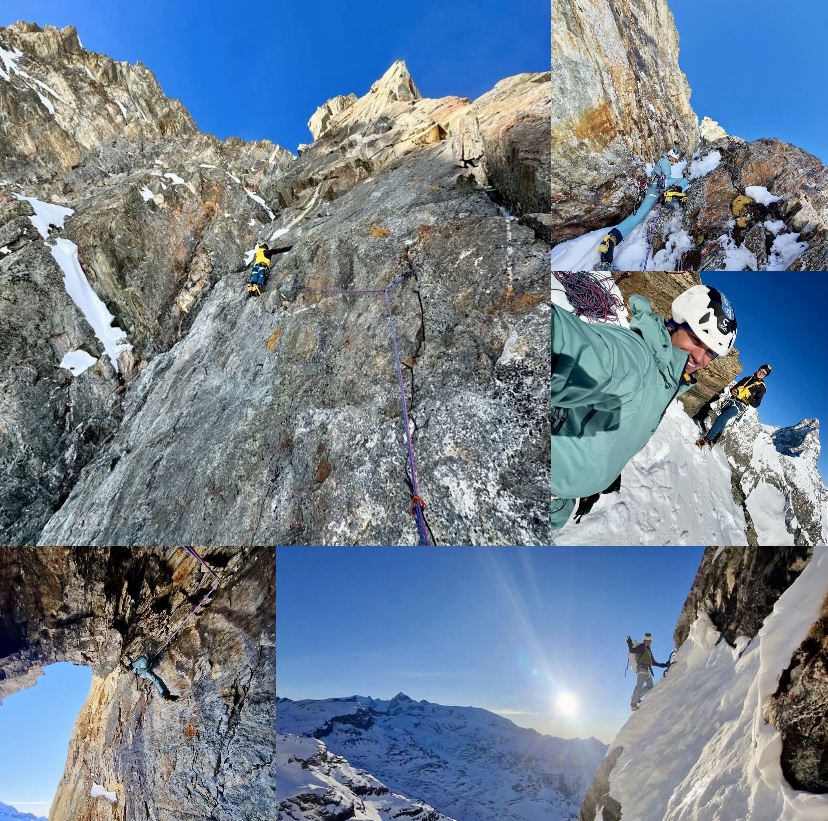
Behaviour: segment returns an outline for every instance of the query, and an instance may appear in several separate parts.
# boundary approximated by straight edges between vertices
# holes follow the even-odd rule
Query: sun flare
[[[557,694],[555,702],[557,711],[560,715],[569,716],[574,716],[578,711],[579,703],[576,695],[571,692],[565,691]]]

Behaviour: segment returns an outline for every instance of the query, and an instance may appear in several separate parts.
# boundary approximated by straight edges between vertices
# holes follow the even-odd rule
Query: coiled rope
[[[622,300],[610,290],[606,280],[587,272],[561,272],[555,271],[554,275],[564,288],[567,298],[572,305],[577,316],[584,316],[591,320],[610,321],[618,321],[617,311],[624,306]]]

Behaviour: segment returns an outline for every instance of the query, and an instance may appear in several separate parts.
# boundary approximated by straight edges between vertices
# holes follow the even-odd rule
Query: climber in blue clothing
[[[678,162],[680,157],[679,149],[672,147],[657,163],[649,179],[642,202],[635,212],[609,231],[600,244],[599,249],[601,262],[596,266],[596,270],[609,270],[612,265],[615,247],[633,231],[647,216],[656,204],[661,200],[668,202],[681,201],[686,197],[685,191],[689,186],[689,181],[682,177],[671,177],[671,162]]]
[[[165,701],[175,701],[179,697],[171,695],[168,688],[158,675],[151,670],[152,664],[147,655],[141,655],[133,661],[129,656],[125,656],[125,660],[129,668],[137,675],[151,682]]]

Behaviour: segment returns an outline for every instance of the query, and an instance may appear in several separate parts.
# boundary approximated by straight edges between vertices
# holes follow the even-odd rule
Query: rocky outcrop
[[[462,98],[422,99],[403,63],[394,64],[363,98],[330,103],[318,117],[317,138],[298,159],[268,142],[221,141],[197,132],[179,105],[166,100],[143,67],[140,130],[125,129],[118,101],[136,82],[134,69],[80,49],[75,33],[21,24],[0,31],[0,46],[15,56],[4,96],[11,121],[4,190],[72,208],[64,224],[39,239],[15,200],[1,229],[0,287],[18,312],[9,323],[24,339],[27,361],[4,348],[9,435],[3,442],[3,541],[32,544],[55,509],[63,511],[48,532],[75,533],[54,543],[160,544],[163,530],[214,543],[412,540],[397,378],[383,289],[403,273],[416,272],[390,290],[417,466],[435,537],[441,541],[535,543],[547,540],[548,425],[544,399],[548,382],[547,225],[537,212],[548,204],[549,75],[510,77],[474,104]],[[113,368],[63,289],[53,247],[64,238],[77,246],[78,263],[133,347]],[[54,150],[35,165],[25,152],[26,111],[38,82],[55,85],[63,75],[74,95],[55,102]],[[246,252],[258,238],[275,239],[294,247],[280,262],[279,283],[262,300],[247,301],[243,293]],[[75,377],[58,366],[66,349],[87,351],[99,364]],[[84,512],[103,480],[113,494],[94,518]],[[94,452],[100,457],[69,506],[63,504]],[[74,142],[61,123],[82,121],[86,138]],[[324,288],[375,290],[357,297],[323,293]],[[53,294],[41,301],[30,298],[36,281]],[[86,90],[103,71],[109,83]]]
[[[275,557],[272,549],[230,548],[198,548],[202,557],[222,578],[211,599],[183,627],[165,649],[163,645],[212,585],[211,576],[181,548],[0,548],[0,699],[34,683],[45,665],[62,660],[91,667],[93,674],[91,691],[75,725],[64,774],[50,812],[51,821],[110,819],[139,821],[205,818],[271,820],[275,791],[272,768],[275,755],[273,732],[275,689]],[[178,700],[164,702],[149,682],[136,678],[123,662],[125,658],[162,651],[155,670]],[[115,794],[114,802],[90,795],[94,783]]]
[[[346,758],[332,754],[321,741],[279,733],[276,738],[277,750],[277,821],[341,821],[345,819],[361,817],[389,821],[396,819],[412,819],[416,821],[454,821],[423,802],[412,800],[392,792],[377,779],[364,771],[350,765]]]
[[[621,214],[632,210],[645,163],[654,162],[675,143],[691,154],[698,142],[697,119],[689,104],[690,88],[678,64],[678,35],[666,0],[585,0],[562,0],[552,5],[552,100],[551,205],[553,241],[558,242],[616,222]]]
[[[748,544],[757,544],[757,534],[752,522],[753,516],[764,516],[767,511],[780,522],[780,534],[786,534],[793,544],[812,545],[824,543],[823,528],[823,500],[824,488],[818,466],[820,451],[818,419],[806,419],[791,427],[771,428],[761,425],[758,410],[748,407],[741,417],[728,423],[720,440],[732,468],[733,497],[743,507],[748,528]],[[709,426],[720,411],[724,400],[717,400],[710,405]],[[774,541],[782,540],[779,534]]]
[[[675,646],[679,647],[687,638],[691,627],[699,612],[707,613],[713,624],[725,640],[734,646],[738,636],[752,637],[756,635],[779,597],[797,578],[811,557],[811,550],[805,546],[792,547],[748,547],[706,548],[703,558],[678,620],[674,633]]]
[[[647,180],[646,164],[654,164],[671,145],[678,145],[688,162],[676,168],[692,183],[680,213],[664,207],[653,220],[652,258],[666,247],[675,258],[670,266],[683,270],[824,270],[828,265],[828,170],[820,160],[795,146],[773,138],[748,142],[730,135],[706,116],[700,127],[689,103],[690,88],[678,66],[679,39],[666,1],[563,0],[553,5],[553,85],[550,231],[553,245],[616,224],[635,211],[640,184]]]
[[[767,719],[779,729],[782,739],[781,765],[786,779],[794,789],[817,793],[828,793],[828,685],[828,592],[821,616],[793,656],[790,664],[781,677],[778,688],[772,699],[767,712]]]

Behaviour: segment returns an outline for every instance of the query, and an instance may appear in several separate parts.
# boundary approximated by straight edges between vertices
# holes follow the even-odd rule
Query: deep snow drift
[[[621,803],[624,821],[824,821],[828,816],[828,796],[795,791],[785,782],[780,765],[781,738],[777,730],[765,721],[764,714],[782,672],[789,666],[793,649],[799,645],[820,615],[828,584],[828,547],[816,547],[811,562],[778,601],[755,639],[738,638],[734,648],[722,640],[706,614],[699,615],[668,674],[646,697],[610,746],[610,753],[619,746],[624,748],[610,775],[610,796]],[[599,809],[593,821],[603,821],[603,812]]]

